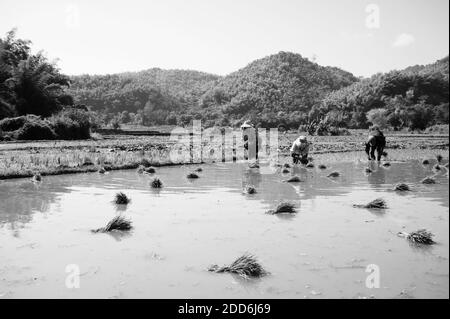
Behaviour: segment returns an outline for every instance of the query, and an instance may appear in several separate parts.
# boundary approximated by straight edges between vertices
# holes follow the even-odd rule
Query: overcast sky
[[[18,27],[18,37],[32,40],[34,52],[43,49],[50,59],[59,58],[58,66],[66,74],[101,74],[140,70],[156,67],[167,69],[191,69],[224,75],[243,67],[253,60],[282,51],[291,51],[314,60],[320,64],[340,67],[358,76],[365,76],[418,64],[428,64],[449,54],[449,0],[198,0],[152,0],[102,1],[90,0],[80,1],[42,0],[38,1],[10,0],[0,0],[0,32],[2,36],[13,27]]]

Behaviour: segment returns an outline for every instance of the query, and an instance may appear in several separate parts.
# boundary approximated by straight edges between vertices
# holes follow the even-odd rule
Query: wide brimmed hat
[[[250,121],[246,121],[241,125],[241,129],[249,128],[253,128],[253,125],[248,122]]]

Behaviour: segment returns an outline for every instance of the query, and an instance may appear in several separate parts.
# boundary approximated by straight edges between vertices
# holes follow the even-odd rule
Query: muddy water
[[[0,298],[91,298],[412,298],[449,298],[449,212],[448,177],[445,170],[436,175],[437,185],[421,185],[420,179],[434,174],[431,167],[424,167],[418,160],[396,161],[388,168],[372,164],[373,174],[363,173],[367,163],[347,154],[345,160],[334,162],[334,156],[327,159],[327,170],[296,168],[289,174],[284,174],[264,163],[257,169],[251,169],[244,163],[211,164],[202,166],[199,180],[189,181],[184,176],[195,167],[189,166],[159,168],[156,175],[164,181],[164,188],[157,192],[149,188],[150,176],[140,176],[133,171],[46,177],[38,185],[24,179],[0,182]],[[205,271],[210,264],[228,264],[247,251],[257,256],[270,275],[261,279],[247,281],[229,274],[216,274]],[[103,226],[117,214],[122,214],[133,221],[134,229],[130,234],[94,234],[89,230]],[[427,248],[412,247],[404,238],[395,235],[400,231],[413,231],[422,228],[432,230],[438,244]],[[299,213],[291,218],[264,214],[281,200],[294,202],[299,208]],[[380,211],[352,208],[353,204],[366,203],[380,196],[388,202],[389,209]],[[377,265],[379,272],[379,288],[367,288],[368,265]],[[133,199],[126,209],[116,207],[111,201],[117,191],[123,191]],[[414,190],[407,194],[399,194],[391,190],[396,182],[407,182]],[[73,272],[72,264],[80,268],[80,287],[69,289]],[[259,193],[245,196],[241,188],[246,184],[253,184]],[[296,184],[282,182],[294,173],[304,181]],[[331,180],[325,176],[332,171],[339,171],[342,176]]]

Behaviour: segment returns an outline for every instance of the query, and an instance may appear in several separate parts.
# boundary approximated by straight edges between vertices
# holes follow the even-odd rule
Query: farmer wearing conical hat
[[[243,137],[245,154],[245,159],[257,160],[258,158],[258,152],[260,141],[257,130],[249,121],[245,121],[241,126],[242,133]]]
[[[386,139],[384,135],[378,126],[374,126],[369,129],[369,135],[368,140],[365,147],[365,151],[368,157],[368,161],[377,159],[378,163],[381,159],[381,155],[382,156],[384,152],[384,148],[386,147]],[[377,157],[375,157],[375,150],[377,153]]]
[[[307,140],[306,136],[300,136],[299,138],[294,141],[290,150],[292,158],[293,158],[293,163],[295,164],[299,163],[306,164],[308,163],[308,157],[310,144]]]

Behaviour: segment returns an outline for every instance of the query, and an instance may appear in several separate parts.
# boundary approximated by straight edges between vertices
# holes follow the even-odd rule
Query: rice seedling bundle
[[[424,178],[421,182],[423,184],[436,184],[436,180],[432,177],[428,177]]]
[[[130,203],[131,199],[127,197],[126,193],[120,192],[115,195],[115,201],[114,199],[115,204],[122,205],[126,205]]]
[[[376,209],[387,209],[387,204],[384,199],[378,198],[366,204],[360,205],[362,204],[356,204],[352,206],[359,208]]]
[[[227,266],[220,267],[217,265],[213,265],[208,268],[208,271],[212,272],[221,273],[227,272],[237,274],[245,279],[254,278],[258,278],[267,275],[268,273],[262,266],[254,256],[249,254],[244,254],[244,255],[236,259],[231,265]]]
[[[253,194],[257,193],[256,189],[255,187],[251,185],[247,185],[244,190],[245,190],[245,193],[248,194]]]
[[[285,181],[289,183],[294,183],[301,182],[301,180],[299,176],[294,176],[292,177],[287,180]]]
[[[35,173],[37,174],[34,174],[32,179],[34,182],[38,182],[42,181],[42,175],[41,177],[40,173]]]
[[[193,172],[192,172],[188,174],[187,177],[189,179],[198,179],[199,177],[199,175]]]
[[[122,216],[118,216],[114,217],[106,226],[92,231],[95,232],[100,232],[105,233],[103,232],[120,231],[128,231],[132,229],[132,223],[130,220],[126,219]]]
[[[433,234],[425,229],[419,229],[421,230],[414,231],[410,233],[400,232],[399,235],[400,235],[407,238],[406,239],[410,242],[414,244],[423,245],[430,245],[435,244],[435,241],[433,240],[434,234]]]
[[[280,202],[274,210],[270,210],[265,213],[273,215],[280,214],[293,214],[297,213],[297,211],[294,204],[287,202]]]
[[[150,183],[151,187],[154,188],[162,188],[163,184],[161,180],[159,178],[155,177]]]
[[[340,173],[335,171],[336,172],[333,172],[326,176],[329,177],[339,177],[340,175]]]
[[[401,183],[399,185],[398,183],[395,187],[395,190],[398,191],[410,191],[410,187],[407,184]]]

